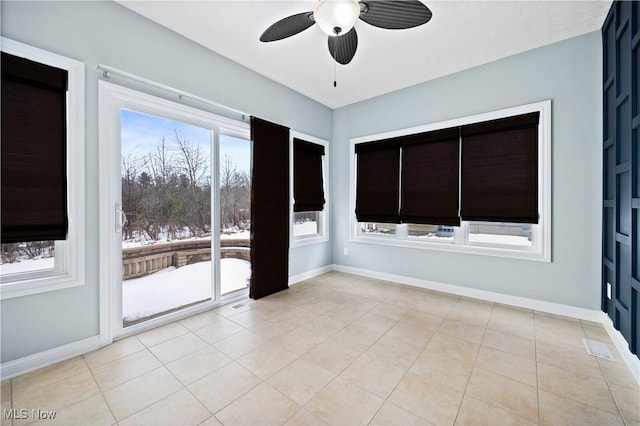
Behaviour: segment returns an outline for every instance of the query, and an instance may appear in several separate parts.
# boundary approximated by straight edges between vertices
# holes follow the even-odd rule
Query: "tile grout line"
[[[229,357],[233,361],[231,361],[250,374],[260,379],[259,383],[246,390],[246,391],[239,395],[227,404],[211,415],[217,419],[221,423],[222,423],[215,414],[220,412],[253,390],[257,387],[263,384],[273,387],[266,381],[271,377],[276,374],[280,371],[288,366],[296,360],[300,358],[301,355],[297,355],[295,359],[272,374],[265,379],[255,374],[243,365],[237,361],[238,359],[256,350],[260,349],[261,346],[265,346],[262,344],[257,347],[244,354],[243,354],[238,357],[232,357],[228,355],[221,351],[224,354]],[[292,401],[298,405],[297,402],[292,400],[277,389],[273,388],[278,392]],[[300,406],[300,409],[295,412],[291,417],[293,417],[304,406]],[[292,331],[303,327],[298,325],[295,329],[291,330]],[[205,403],[196,397],[203,405]],[[249,330],[246,327],[245,330]],[[214,346],[211,343],[210,346]],[[253,325],[257,325],[257,323]],[[210,374],[214,374],[214,372]],[[227,364],[228,365],[232,363]]]
[[[604,371],[600,363],[596,359],[596,363],[601,374],[607,387],[608,392],[616,407],[619,416],[623,423],[623,424],[627,425],[628,423],[624,415],[619,403],[615,397],[611,389],[611,384]],[[581,327],[585,335],[585,338],[588,338],[587,334],[585,329],[584,331],[584,324],[580,323]]]
[[[468,388],[469,384],[470,384],[471,378],[476,367],[477,360],[482,346],[482,342],[486,333],[490,319],[491,315],[490,313],[489,318],[483,330],[483,334],[478,349],[474,358],[469,376],[463,392],[462,393],[462,397],[457,411],[454,419],[453,424],[455,424],[460,414]],[[492,305],[491,313],[493,313],[494,308],[495,304]]]
[[[134,335],[146,349],[143,349],[147,351],[160,363],[160,367],[155,368],[146,372],[140,374],[126,381],[115,386],[111,390],[126,383],[129,383],[141,377],[146,374],[163,368],[171,374],[178,382],[184,390],[186,388],[182,382],[176,377],[156,355],[153,351],[151,351],[150,347],[167,342],[177,337],[183,336],[188,333],[184,333],[182,334],[158,343],[156,345],[148,346],[143,342],[138,339],[137,335]],[[154,404],[178,392],[183,389],[179,389],[157,400],[147,405],[132,413],[126,417],[121,420],[117,420],[115,416],[112,411],[112,414],[117,424],[138,413],[148,408]],[[111,408],[108,402],[105,397],[105,401],[111,410]],[[178,320],[168,324],[178,323]],[[142,351],[138,351],[137,353]]]
[[[567,400],[577,404],[586,406],[611,415],[616,415],[616,413],[597,407],[589,403],[567,396],[559,395],[556,393],[551,391],[545,390],[546,392]],[[603,371],[601,365],[595,360],[602,377],[602,381],[606,384],[608,392],[616,407],[617,414],[624,424],[627,423],[621,411],[615,398],[614,398],[610,388],[609,383]],[[537,356],[537,350],[536,352],[536,371],[538,374],[538,367],[540,364],[549,366],[555,368],[562,368],[553,364],[538,361]],[[582,373],[577,373],[589,379],[599,379],[591,374]],[[578,320],[579,326],[586,338],[586,334],[582,322]],[[543,315],[547,315],[546,313],[537,311],[534,310],[534,313],[539,313]],[[534,343],[537,349],[537,334]],[[538,385],[538,398],[540,393],[540,389]],[[562,345],[554,345],[558,346],[562,347]],[[548,343],[546,344],[550,345],[552,344]],[[535,329],[537,332],[537,327]]]
[[[410,371],[410,370],[417,361],[420,356],[439,328],[444,321],[442,321],[433,333],[426,342],[425,342],[416,358],[405,370],[403,375],[393,388],[387,397],[381,405],[376,411],[368,423],[370,425],[373,420],[378,414],[382,408],[387,402],[392,403],[389,399],[397,389],[399,385],[404,379]],[[405,410],[415,416],[423,420],[428,423],[427,421],[417,414],[408,410]],[[401,320],[397,320],[396,324],[400,323]],[[405,314],[401,319],[404,318]],[[409,311],[413,309],[412,307]],[[400,408],[404,410],[401,406]]]
[[[357,356],[337,373],[331,380],[316,392],[314,396],[301,407],[306,409],[307,404],[311,401],[320,393],[325,389],[332,383],[348,368],[358,359],[372,346],[378,341],[385,335],[386,335],[386,332],[385,332],[373,342],[369,345],[365,351],[360,351],[359,349],[351,347],[352,349],[356,349],[360,352],[358,356]],[[331,339],[331,336],[335,335],[348,326],[353,324],[352,323],[356,320],[351,321],[344,327],[339,331],[328,337],[323,341],[330,340],[334,342],[343,346],[345,346],[345,344],[336,341]],[[354,386],[355,386],[373,395],[377,396],[370,391],[354,384]],[[308,350],[305,354],[308,353],[310,350],[320,345],[322,342],[320,342],[312,348]],[[374,418],[377,413],[384,403],[378,408],[378,409],[370,421]],[[320,368],[326,371],[328,371],[321,366],[317,366]],[[400,321],[398,320],[395,321],[394,326]],[[365,314],[371,311],[369,310],[370,311],[365,311]],[[316,315],[320,316],[323,314],[317,314]],[[333,374],[333,372],[329,371],[329,373]],[[304,354],[303,354],[298,357],[300,358]],[[361,316],[356,319],[357,321]],[[393,326],[389,328],[389,329],[393,328]],[[368,300],[372,300],[374,299],[370,299]],[[385,401],[386,403],[386,398]]]
[[[132,416],[151,406],[156,403],[165,399],[179,392],[184,389],[191,395],[209,412],[210,416],[203,420],[203,422],[209,418],[214,415],[202,401],[196,397],[186,385],[168,368],[166,364],[161,361],[148,347],[147,349],[160,363],[178,382],[183,387],[174,392],[147,406],[141,409],[127,417],[127,418]],[[206,347],[213,346],[192,331],[190,330],[188,331],[202,340],[208,345]],[[198,351],[197,350],[178,358],[178,360],[188,356]],[[174,362],[175,360],[168,363]],[[166,340],[168,341],[172,339]],[[201,348],[200,350],[205,348]]]
[[[131,417],[153,405],[183,390],[184,389],[203,406],[210,415],[205,421],[211,418],[219,420],[204,404],[190,390],[167,366],[170,362],[166,364],[158,359],[155,353],[151,352],[151,347],[167,342],[173,339],[190,333],[198,337],[203,340],[196,332],[181,324],[187,331],[185,333],[155,344],[149,347],[145,344],[135,335],[133,335],[142,346],[140,350],[111,361],[109,362],[115,362],[133,354],[139,353],[143,350],[147,350],[159,362],[161,367],[169,371],[172,377],[180,384],[180,388],[168,395],[166,395],[158,401],[153,402],[131,414],[124,419]],[[454,318],[449,318],[453,308],[443,316],[441,321],[426,341],[422,346],[416,357],[410,365],[406,368],[400,379],[389,393],[380,406],[375,411],[368,423],[370,424],[380,412],[383,406],[389,402],[392,395],[397,390],[399,385],[406,377],[417,361],[424,352],[432,340],[436,333],[441,332],[446,336],[456,340],[467,341],[467,340],[453,334],[444,333],[444,323],[449,319],[460,321],[466,324],[470,324],[470,322],[464,321]],[[322,335],[323,340],[315,344],[301,355],[295,352],[296,357],[290,362],[265,378],[258,376],[238,362],[238,359],[246,355],[245,353],[237,357],[228,356],[230,360],[244,370],[260,379],[256,385],[252,386],[245,392],[238,396],[218,411],[219,412],[226,408],[259,386],[265,384],[272,387],[268,382],[269,379],[301,358],[307,353],[323,343],[330,340],[344,347],[350,347],[348,345],[336,342],[330,338],[341,330],[339,330],[328,336]],[[383,338],[384,338],[391,329],[401,322],[401,319],[405,317],[407,313],[415,310],[416,305],[412,305],[414,306],[404,313],[400,319],[388,318],[394,321],[393,325],[378,337],[362,351],[358,349],[358,353],[356,357],[347,364],[336,374],[330,372],[334,377],[314,394],[304,405],[295,403],[299,407],[287,420],[288,421],[307,407],[308,403],[313,400],[316,396],[324,390],[332,383],[334,383],[339,376],[365,354],[376,344]],[[484,325],[481,339],[471,367],[471,371],[469,374],[455,418],[454,422],[458,420],[461,412],[462,404],[467,393],[473,373],[477,369],[483,370],[477,364],[480,351],[483,347],[482,343],[486,335],[489,330],[500,331],[489,327],[491,320],[491,316],[496,310],[496,304],[492,302],[492,307],[488,322]],[[534,327],[533,342],[534,358],[536,381],[535,381],[537,404],[537,423],[540,424],[541,420],[541,414],[540,395],[541,393],[539,376],[540,374],[539,368],[540,362],[537,350],[538,344],[538,333],[539,327],[537,327],[536,316],[538,312],[534,310],[530,310],[533,314],[533,323]],[[625,424],[628,424],[622,412],[621,405],[612,393],[611,386],[615,384],[609,380],[604,371],[603,364],[596,360],[600,374],[606,384],[608,393],[613,400],[616,408],[616,414],[612,413],[606,410],[602,410],[603,412],[618,416]],[[98,390],[99,394],[106,405],[113,419],[116,419],[113,411],[106,399],[103,391],[96,379],[93,368],[89,367],[87,360],[83,354],[83,365],[89,369],[92,379]],[[356,295],[355,296],[348,292],[342,290],[336,286],[331,286],[331,289],[322,294],[325,294],[330,291],[343,293],[347,295],[353,296],[350,300],[356,297],[364,298],[378,303],[376,307],[382,303],[389,303],[389,297],[396,293],[391,292],[385,293],[387,302],[376,299],[369,299],[368,297]],[[303,329],[308,331],[303,327],[313,321],[317,320],[327,313],[320,313],[309,311],[313,316],[311,320],[308,319],[300,322],[295,321],[296,326],[293,330]],[[578,401],[573,398],[563,397],[570,401],[587,407],[591,407],[595,409],[599,408],[585,402]],[[10,388],[11,392],[10,399],[10,403],[13,408],[14,400],[14,387],[13,379],[10,379]],[[500,349],[490,348],[497,351],[520,358],[529,359]],[[217,350],[214,345],[218,342],[210,343],[205,340],[206,346],[199,349],[212,348]],[[244,330],[252,331],[247,327],[235,322],[231,319],[220,315],[221,317],[237,324]],[[353,383],[352,385],[373,395],[378,395],[357,384]],[[97,394],[88,397],[74,403],[65,409],[72,407],[91,398]],[[136,379],[149,372],[145,372],[134,377],[122,383],[117,385],[118,386]],[[587,335],[584,323],[578,322],[583,335]],[[173,362],[182,359],[198,351],[194,351],[180,357],[176,360],[170,361]],[[264,342],[259,346],[247,352],[247,354],[257,350],[264,346]],[[498,374],[519,383],[528,384],[501,374]],[[347,301],[341,303],[337,303],[338,307],[345,308]],[[352,325],[358,319],[347,322],[345,327]],[[259,321],[253,325],[263,324],[270,319]],[[418,418],[422,417],[409,410],[405,410]],[[461,300],[468,300],[459,297],[454,307],[459,304]],[[273,388],[279,393],[291,400],[291,399],[276,388]],[[506,335],[520,337],[520,336],[510,333],[501,332]],[[520,417],[520,415],[507,409],[506,411]],[[491,406],[496,407],[495,402],[487,403]],[[373,308],[364,311],[366,314],[371,312]],[[219,368],[209,374],[214,375]],[[312,297],[312,300],[318,300],[318,297]],[[403,299],[398,293],[398,300]],[[389,364],[383,360],[378,360],[384,363]],[[303,309],[305,309],[301,306],[294,305]],[[97,367],[109,364],[105,363]],[[448,389],[447,385],[441,385]],[[150,371],[158,370],[159,367]],[[280,313],[277,317],[284,315]],[[324,370],[324,367],[318,366],[320,368]],[[174,323],[179,323],[179,320]],[[387,318],[384,314],[383,317]],[[214,323],[204,326],[205,327]],[[223,351],[222,354],[226,355]],[[351,280],[349,283],[353,283]],[[326,284],[324,282],[320,284]],[[425,312],[431,315],[429,312]],[[544,343],[542,340],[540,343]]]
[[[102,389],[98,383],[95,377],[93,370],[88,364],[84,356],[84,354],[82,357],[83,361],[87,367],[96,386],[102,399],[107,407],[113,419],[116,423],[117,424],[119,423],[111,407],[106,398]]]

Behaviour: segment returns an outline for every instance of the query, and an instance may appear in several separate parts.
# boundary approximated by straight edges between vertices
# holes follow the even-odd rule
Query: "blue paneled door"
[[[640,343],[640,239],[638,235],[640,223],[640,174],[637,169],[640,162],[640,85],[638,73],[640,66],[640,2],[615,1],[602,28],[603,44],[603,151],[603,257],[602,280],[602,308],[611,318],[615,326],[626,339],[632,352],[638,355]]]

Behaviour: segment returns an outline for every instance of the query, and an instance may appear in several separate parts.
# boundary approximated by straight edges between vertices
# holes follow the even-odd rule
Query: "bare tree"
[[[134,151],[122,157],[121,175],[122,183],[122,208],[129,218],[135,218],[140,206],[140,193],[139,188],[136,182],[140,167],[140,160]],[[134,229],[130,221],[123,227],[123,238],[128,239],[132,238]]]
[[[170,152],[170,148],[167,146],[165,138],[163,137],[160,143],[156,147],[155,151],[147,155],[145,164],[147,171],[157,183],[166,183],[168,180],[173,170],[172,162],[173,163],[174,154]]]
[[[235,163],[229,154],[225,153],[224,159],[222,160],[220,168],[220,193],[221,215],[221,224],[223,228],[237,227],[241,227],[248,218],[250,199],[250,181],[247,175],[244,171],[238,171]]]
[[[142,154],[134,151],[122,158],[122,184],[123,204],[130,221],[123,233],[123,238],[127,239],[144,236],[151,240],[157,240],[166,235],[168,239],[175,239],[185,235],[187,229],[192,236],[202,236],[211,232],[211,191],[210,160],[207,148],[174,131],[174,137],[161,139],[153,151]],[[228,157],[227,161],[229,172],[228,185],[229,224],[237,224],[242,215],[237,212],[245,208],[241,189],[248,193],[248,189],[246,174],[237,172],[232,159]]]
[[[174,137],[180,157],[179,161],[181,173],[187,176],[189,187],[188,197],[186,201],[186,207],[190,221],[186,224],[190,229],[192,235],[198,235],[210,232],[210,219],[211,215],[210,194],[210,183],[209,164],[210,160],[200,145],[185,138],[176,131]]]

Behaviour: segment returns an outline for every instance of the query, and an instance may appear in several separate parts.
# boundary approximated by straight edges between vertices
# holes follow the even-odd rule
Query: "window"
[[[399,223],[399,176],[400,142],[398,138],[359,144],[354,147],[357,155],[357,180],[355,212],[359,222]]]
[[[387,236],[396,235],[397,224],[381,223],[360,222],[360,233],[364,235],[383,236]]]
[[[291,247],[328,241],[328,217],[326,213],[328,208],[327,181],[327,169],[328,143],[323,140],[296,132],[291,131],[291,181],[292,206],[291,219]]]
[[[408,238],[420,239],[444,242],[447,241],[453,242],[455,227],[442,225],[407,224]]]
[[[313,211],[309,212],[294,212],[293,222],[293,234],[294,238],[302,237],[315,236],[320,233],[322,216],[321,211]]]
[[[352,139],[351,144],[351,223],[351,241],[357,242],[545,261],[551,261],[550,245],[551,229],[550,202],[551,102],[538,103],[402,130]],[[388,145],[390,140],[397,140],[400,146],[398,195],[396,201],[393,196],[386,198],[397,203],[400,222],[364,217],[358,214],[362,160],[359,153],[372,151],[375,144]],[[364,180],[368,193],[375,194],[375,187],[368,188],[369,181]],[[384,194],[395,190],[391,188],[384,188]]]
[[[16,206],[16,210],[36,213],[38,208],[47,213],[43,218],[33,220],[34,215],[22,214],[32,218],[30,223],[17,223],[11,232],[3,233],[2,256],[0,267],[0,297],[3,299],[76,286],[84,284],[84,93],[84,64],[80,62],[8,39],[1,38],[3,57],[44,71],[46,80],[36,83],[30,96],[38,96],[37,90],[47,87],[40,95],[47,100],[35,102],[30,101],[29,108],[39,105],[41,109],[30,117],[30,122],[41,120],[37,126],[25,122],[26,114],[20,113],[20,97],[9,100],[4,97],[8,92],[3,89],[3,118],[11,121],[12,132],[19,131],[21,125],[31,129],[29,140],[42,139],[33,133],[43,132],[60,134],[60,144],[54,149],[54,145],[41,149],[36,146],[35,150],[50,170],[44,170],[43,166],[33,166],[40,174],[33,174],[25,179],[36,179],[34,184],[28,184],[34,193],[41,188],[46,194],[38,204],[32,207]],[[12,89],[19,90],[28,90],[29,84],[17,77],[21,82]],[[16,197],[6,192],[3,196],[3,204]],[[16,120],[11,117],[12,111],[24,120]],[[3,124],[3,140],[8,131]],[[28,171],[28,166],[24,163],[21,168]],[[58,107],[50,106],[57,100]],[[50,130],[61,127],[61,131]]]
[[[503,244],[515,246],[532,247],[532,224],[507,223],[485,222],[469,222],[468,243],[492,244],[497,245]]]

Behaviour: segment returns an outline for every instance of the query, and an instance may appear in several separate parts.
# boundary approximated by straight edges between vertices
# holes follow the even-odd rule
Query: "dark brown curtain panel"
[[[426,224],[460,226],[459,206],[459,127],[407,136],[402,141],[401,203],[400,217],[403,223]]]
[[[400,147],[400,137],[386,140],[355,144],[355,152],[357,156],[356,191],[356,214],[358,222],[400,223],[399,210],[399,187]]]
[[[294,152],[294,160],[293,164],[294,172],[294,212],[322,211],[325,203],[323,183],[322,164],[322,157],[325,153],[324,146],[299,139],[294,138],[293,146]]]
[[[253,149],[251,204],[251,250],[252,272],[250,287],[250,298],[258,299],[288,288],[289,228],[289,128],[265,121],[251,116],[251,137]]]
[[[1,243],[48,240],[62,240],[66,238],[68,228],[66,160],[66,109],[67,71],[11,55],[3,52],[1,59],[1,186]]]
[[[539,113],[536,112],[462,127],[462,197],[461,215],[463,220],[477,221],[528,223],[538,223],[538,133]]]

